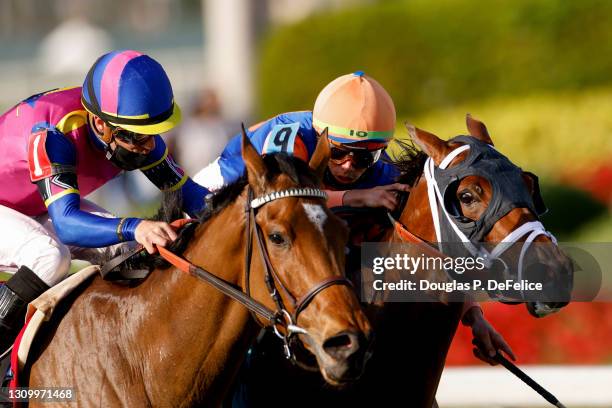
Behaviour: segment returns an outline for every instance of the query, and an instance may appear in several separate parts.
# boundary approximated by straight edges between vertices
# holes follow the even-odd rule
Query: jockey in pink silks
[[[10,347],[23,324],[27,304],[67,275],[72,253],[86,259],[99,259],[101,253],[114,250],[130,241],[136,241],[152,253],[156,244],[165,245],[177,237],[173,229],[168,223],[131,218],[117,218],[82,197],[100,187],[123,171],[140,170],[161,190],[182,190],[185,213],[196,214],[203,206],[207,189],[193,182],[173,160],[159,134],[169,131],[180,121],[181,112],[174,100],[171,84],[162,66],[147,55],[131,50],[109,52],[98,59],[87,74],[83,87],[56,89],[32,96],[19,103],[0,117],[0,151],[2,155],[0,201],[0,269],[16,271],[6,283],[0,286],[0,355]]]

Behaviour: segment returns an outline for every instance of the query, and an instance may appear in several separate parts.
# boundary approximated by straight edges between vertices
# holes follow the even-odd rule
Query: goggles
[[[378,161],[384,148],[373,150],[353,148],[347,148],[335,146],[331,146],[331,160],[338,164],[343,163],[350,159],[351,159],[355,168],[363,169],[371,166]]]
[[[132,145],[141,146],[148,142],[153,135],[147,135],[129,131],[119,127],[109,126],[111,129],[111,135],[115,138],[123,142],[128,143]]]

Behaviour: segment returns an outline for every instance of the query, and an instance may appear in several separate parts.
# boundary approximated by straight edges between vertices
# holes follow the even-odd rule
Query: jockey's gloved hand
[[[166,246],[177,238],[177,234],[172,226],[166,222],[158,221],[142,220],[135,229],[135,240],[140,244],[144,246],[148,253],[152,254],[157,251],[154,245]]]

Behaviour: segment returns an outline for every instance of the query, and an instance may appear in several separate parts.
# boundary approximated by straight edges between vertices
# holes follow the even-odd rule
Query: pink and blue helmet
[[[157,134],[166,132],[173,128],[181,120],[181,112],[179,107],[174,101],[173,92],[169,79],[161,65],[149,56],[133,50],[120,50],[108,53],[100,57],[93,65],[88,73],[83,86],[81,101],[87,111],[99,117],[109,124],[134,132],[142,134]]]

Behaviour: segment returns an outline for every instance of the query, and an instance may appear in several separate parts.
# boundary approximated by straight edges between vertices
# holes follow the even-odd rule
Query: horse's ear
[[[324,173],[327,167],[331,152],[328,137],[328,130],[326,127],[320,136],[316,147],[312,157],[309,162],[309,166],[317,176],[319,180],[323,180]]]
[[[251,186],[256,194],[264,193],[263,192],[265,184],[266,167],[262,158],[250,141],[245,130],[244,124],[242,124],[242,157],[246,167],[249,185]]]
[[[542,196],[539,183],[539,179],[534,173],[523,170],[522,177],[532,197],[535,211],[536,211],[536,215],[541,216],[548,212],[548,210]]]
[[[407,129],[410,136],[414,143],[418,145],[422,151],[432,158],[435,164],[439,165],[444,158],[448,154],[450,150],[446,142],[433,134],[415,127],[409,123],[405,123]]]
[[[493,145],[493,142],[484,123],[476,119],[468,112],[466,115],[466,124],[469,134],[474,137],[490,145]]]

